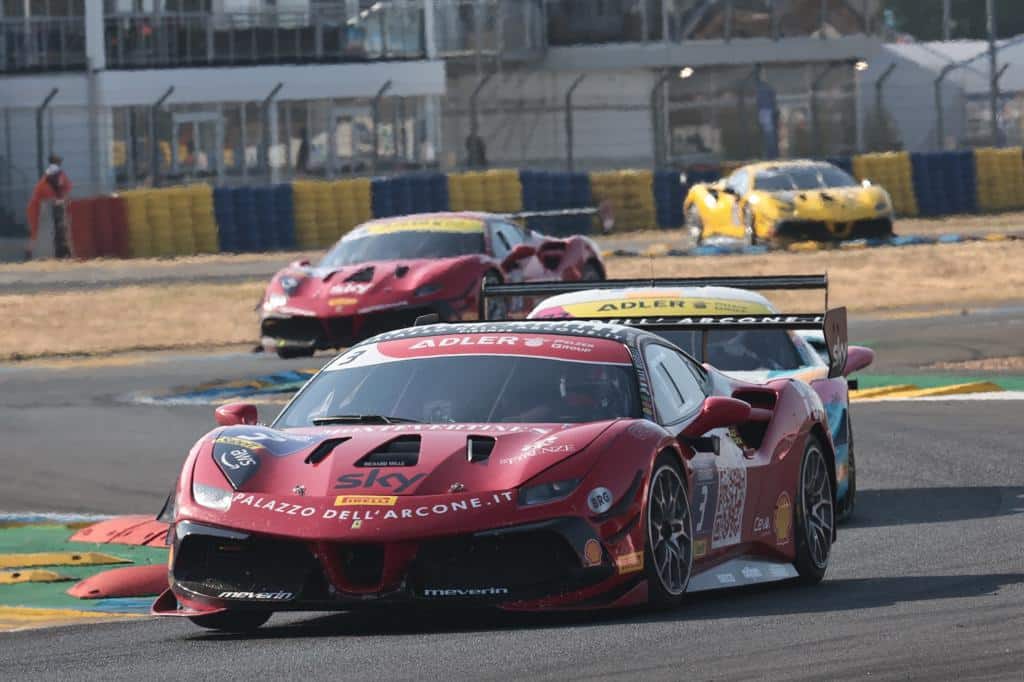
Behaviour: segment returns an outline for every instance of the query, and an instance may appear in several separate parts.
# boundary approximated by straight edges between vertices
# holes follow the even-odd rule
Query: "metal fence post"
[[[661,165],[664,157],[662,134],[662,121],[661,108],[658,103],[659,94],[663,86],[672,76],[673,72],[669,70],[660,75],[651,91],[650,98],[650,108],[652,119],[653,166],[656,169]]]
[[[813,138],[815,147],[814,152],[817,154],[824,154],[824,144],[820,119],[820,108],[818,102],[818,94],[825,78],[838,66],[835,62],[826,66],[824,70],[812,81],[810,105],[812,124]]]
[[[43,128],[44,124],[43,117],[46,110],[53,99],[59,92],[59,88],[53,88],[44,99],[40,106],[36,110],[35,114],[36,122],[36,136],[37,158],[38,173],[41,177],[45,171],[45,149],[44,132]]]
[[[159,110],[175,90],[174,86],[170,86],[165,92],[150,108],[149,114],[150,140],[151,144],[150,163],[150,171],[151,183],[153,187],[159,187],[160,183],[160,165],[159,142],[157,138],[157,114]],[[173,137],[171,143],[173,146]]]
[[[262,127],[261,144],[261,162],[266,165],[267,173],[272,183],[276,183],[277,181],[270,159],[270,150],[272,142],[272,138],[276,138],[276,125],[272,129],[272,124],[276,124],[276,116],[271,116],[271,109],[274,99],[278,93],[283,87],[283,83],[278,82],[262,102],[261,107],[261,123]]]
[[[380,104],[385,93],[392,85],[392,80],[387,80],[377,92],[372,101],[373,137],[373,144],[371,172],[375,175],[377,173],[379,156],[379,134]]]
[[[474,137],[478,135],[479,130],[478,109],[477,103],[478,97],[483,88],[486,84],[495,74],[491,73],[484,76],[478,83],[470,95],[469,108],[470,106],[470,134]]]
[[[938,151],[943,151],[945,147],[944,110],[944,104],[942,94],[942,83],[948,74],[960,65],[951,63],[944,66],[934,81],[934,91],[936,115],[936,139]]]
[[[586,74],[580,74],[573,82],[566,93],[565,100],[565,119],[566,141],[567,163],[567,169],[570,173],[574,171],[574,136],[573,121],[572,98],[575,91],[582,82],[586,78]]]

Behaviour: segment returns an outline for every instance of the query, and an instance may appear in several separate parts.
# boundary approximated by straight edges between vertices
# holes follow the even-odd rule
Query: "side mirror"
[[[222,426],[249,425],[256,425],[258,421],[258,411],[256,406],[248,403],[229,403],[215,408],[215,421]]]
[[[709,431],[718,428],[736,425],[747,421],[751,413],[751,407],[749,403],[734,398],[718,396],[711,396],[705,400],[698,415],[683,431],[681,435],[685,438],[699,438]]]
[[[843,376],[848,376],[871,365],[875,357],[874,351],[869,348],[861,346],[849,346],[848,349],[846,362],[843,371]]]
[[[510,270],[516,268],[521,260],[534,256],[536,253],[536,248],[528,244],[521,243],[514,247],[510,253],[505,258],[502,262],[503,269]]]

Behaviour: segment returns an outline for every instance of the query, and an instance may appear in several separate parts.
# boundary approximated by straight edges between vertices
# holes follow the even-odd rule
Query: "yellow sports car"
[[[741,239],[750,244],[765,243],[782,244],[802,240],[833,241],[847,239],[887,237],[892,235],[893,208],[889,194],[881,187],[866,181],[860,183],[837,166],[821,161],[777,161],[750,164],[737,169],[725,178],[710,184],[695,184],[689,191],[684,202],[685,225],[698,245],[709,237],[720,236]]]

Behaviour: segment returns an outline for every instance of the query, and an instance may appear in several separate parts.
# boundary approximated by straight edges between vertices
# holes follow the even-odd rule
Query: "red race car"
[[[804,382],[786,378],[762,384],[748,384],[710,370],[651,331],[587,321],[512,322],[488,324],[441,324],[398,330],[361,343],[330,362],[302,389],[269,427],[258,426],[255,406],[236,404],[216,408],[220,425],[192,447],[170,504],[173,543],[169,569],[170,587],[152,606],[156,615],[185,616],[200,626],[237,632],[259,627],[276,610],[343,610],[382,605],[486,605],[511,610],[678,605],[686,593],[789,579],[813,585],[824,577],[835,535],[833,447],[820,397]],[[826,313],[825,328],[833,363],[844,363],[845,309]],[[781,326],[774,315],[763,324]]]
[[[503,215],[465,212],[425,214],[380,219],[363,224],[345,235],[315,266],[304,260],[293,263],[273,276],[260,305],[261,345],[283,357],[309,356],[319,349],[345,347],[375,334],[411,325],[420,315],[436,313],[442,321],[473,320],[479,316],[481,282],[604,280],[605,270],[597,245],[587,237],[577,235],[562,239],[548,237],[517,225],[512,219],[536,214],[530,213]],[[519,316],[529,310],[532,300],[492,301],[491,317]],[[597,213],[592,208],[558,212],[562,214]]]

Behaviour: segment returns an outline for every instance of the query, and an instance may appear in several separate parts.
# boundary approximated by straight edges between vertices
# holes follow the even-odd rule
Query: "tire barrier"
[[[569,209],[610,202],[618,232],[683,226],[682,203],[694,183],[714,182],[743,162],[704,164],[682,169],[601,171],[587,174],[558,171],[498,169],[457,173],[418,172],[386,177],[333,180],[297,180],[285,185],[212,189],[204,184],[168,188],[127,190],[113,197],[74,200],[72,231],[78,257],[109,256],[132,257],[172,256],[205,253],[327,248],[357,225],[374,218],[444,210],[507,213]],[[886,152],[828,159],[832,164],[884,187],[890,193],[897,215],[939,216],[1024,208],[1024,150],[1015,148],[929,153]],[[593,232],[594,220],[587,216],[530,217],[529,227],[556,236]],[[733,247],[709,244],[700,253],[736,252]],[[852,240],[842,248],[864,248],[877,244]],[[938,242],[967,240],[951,234]],[[882,243],[902,246],[898,238]],[[665,246],[670,256],[677,251]],[[809,244],[795,248],[816,248]]]
[[[643,170],[623,170],[590,173],[594,203],[609,202],[615,215],[616,231],[632,231],[656,228],[656,217],[653,186],[653,172]]]
[[[994,211],[1024,208],[1024,156],[1020,147],[1003,149],[982,148],[974,150],[977,186],[977,205],[983,211]]]
[[[973,213],[977,211],[974,153],[970,152],[943,152],[924,154],[916,153],[911,155],[914,191],[921,216],[933,217],[952,214]]]
[[[595,202],[592,192],[590,177],[584,173],[556,172],[523,170],[518,173],[518,181],[521,187],[521,211],[544,211],[570,209],[593,206]],[[568,215],[564,216],[531,217],[527,220],[527,224],[531,229],[554,236],[565,236],[573,234],[588,234],[592,232],[593,218],[588,215]]]

